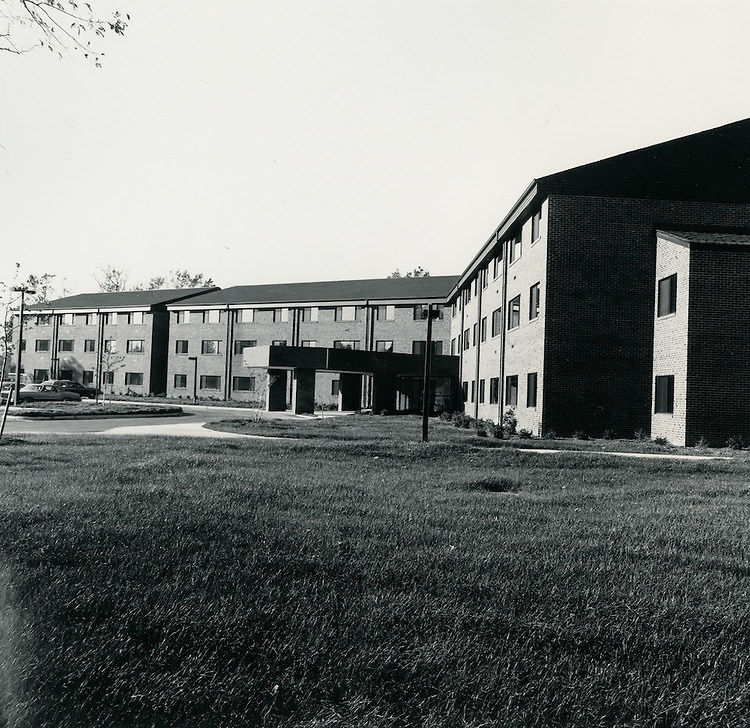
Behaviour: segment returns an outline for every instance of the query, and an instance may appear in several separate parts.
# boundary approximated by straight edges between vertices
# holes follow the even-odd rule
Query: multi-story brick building
[[[25,380],[37,382],[50,378],[70,379],[99,386],[115,393],[162,394],[166,392],[168,317],[166,305],[171,302],[184,300],[216,289],[202,288],[198,289],[152,290],[106,293],[88,293],[58,299],[49,303],[31,306],[25,319],[22,367]]]
[[[519,425],[537,434],[552,430],[564,435],[580,430],[595,435],[609,429],[623,435],[650,430],[656,385],[655,370],[661,378],[666,360],[654,347],[657,265],[657,230],[681,231],[746,232],[750,229],[750,119],[534,180],[470,263],[449,297],[452,306],[451,351],[460,356],[460,376],[466,396],[466,410],[478,417],[498,420],[512,407]],[[700,288],[703,298],[726,265],[747,269],[738,261],[746,247],[710,244],[690,237],[690,293],[691,307],[699,269],[706,280]],[[710,384],[705,365],[693,387],[697,409],[716,406],[726,414],[737,410]],[[739,341],[749,339],[746,312],[733,318],[732,339],[736,351],[747,353]],[[708,330],[673,322],[671,336],[691,336],[691,330],[706,335]],[[747,432],[747,413],[742,422],[722,423],[722,431]],[[703,301],[714,317],[722,317],[722,303]],[[671,252],[670,265],[686,265],[686,253]],[[656,346],[666,337],[666,322],[658,322]],[[691,357],[703,350],[695,339],[686,346]],[[727,295],[741,285],[735,281],[720,287]],[[658,429],[681,438],[657,417]],[[735,377],[727,391],[747,385]],[[718,348],[703,363],[719,359]],[[742,298],[735,295],[729,308],[739,314],[734,304]],[[665,257],[659,268],[668,268]]]
[[[245,366],[243,356],[244,348],[260,346],[324,347],[379,352],[423,354],[426,340],[425,307],[433,303],[440,315],[433,323],[433,353],[446,353],[450,323],[443,316],[443,304],[457,276],[381,279],[240,286],[216,291],[168,306],[170,319],[167,394],[174,397],[210,397],[256,402],[263,396],[257,372]],[[338,395],[338,375],[319,373],[315,387],[320,404],[333,403]],[[368,404],[368,390],[365,385],[363,404]]]

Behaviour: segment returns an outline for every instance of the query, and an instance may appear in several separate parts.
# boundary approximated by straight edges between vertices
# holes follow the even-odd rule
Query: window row
[[[232,378],[232,391],[255,391],[256,387],[256,378],[252,376],[236,376]],[[201,375],[199,378],[199,389],[216,391],[222,389],[222,378],[218,375]],[[187,389],[188,385],[188,374],[174,374],[173,385],[175,389]]]
[[[473,403],[484,404],[487,392],[486,384],[487,380],[481,378],[480,380],[464,381],[462,385],[464,400]],[[519,388],[519,375],[506,376],[505,383],[505,393],[504,404],[508,406],[518,406]],[[537,407],[538,386],[538,374],[534,372],[526,375],[526,407],[531,408]],[[489,404],[498,404],[500,393],[500,381],[499,377],[489,378]]]
[[[78,314],[71,313],[57,314],[56,316],[58,324],[62,326],[68,326],[79,325],[92,326],[97,325],[101,316],[101,321],[104,325],[127,324],[140,325],[145,323],[145,312],[141,311],[134,312],[107,312],[98,314],[94,312]],[[35,323],[39,326],[51,325],[54,317],[50,314],[37,314]]]
[[[127,340],[126,345],[126,352],[133,354],[145,353],[145,340]],[[63,339],[59,339],[57,348],[59,352],[75,352],[75,340]],[[35,352],[49,352],[51,349],[51,341],[48,339],[37,339],[35,342]],[[85,339],[83,342],[83,352],[96,352],[96,339]],[[104,340],[104,350],[108,352],[115,352],[118,344],[115,340]],[[24,349],[25,350],[26,341],[24,341]]]

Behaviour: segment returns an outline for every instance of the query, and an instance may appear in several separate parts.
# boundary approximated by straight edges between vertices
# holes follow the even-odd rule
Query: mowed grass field
[[[305,424],[305,437],[281,441],[51,437],[4,440],[0,445],[0,725],[10,727],[429,726],[650,726],[745,726],[750,724],[750,463],[740,455],[726,461],[639,460],[575,453],[545,455],[525,452],[436,423],[429,444],[420,444],[417,418],[350,417]]]

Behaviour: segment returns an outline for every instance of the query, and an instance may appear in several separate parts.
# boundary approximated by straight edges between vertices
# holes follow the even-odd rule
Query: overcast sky
[[[125,37],[106,38],[103,68],[40,51],[18,56],[0,52],[0,280],[8,282],[18,261],[23,274],[55,273],[60,294],[96,290],[97,269],[109,265],[128,271],[131,284],[178,269],[204,273],[222,287],[244,284],[382,277],[422,265],[434,275],[459,274],[532,179],[586,162],[749,117],[750,3],[701,0],[594,1],[352,0],[126,0],[113,4],[132,15]]]

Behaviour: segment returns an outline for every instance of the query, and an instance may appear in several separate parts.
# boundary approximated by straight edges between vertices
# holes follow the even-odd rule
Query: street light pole
[[[197,374],[198,366],[198,356],[189,356],[188,359],[194,362],[194,372],[193,395],[193,401],[197,400],[197,383],[198,372]]]
[[[429,303],[427,310],[427,330],[425,354],[423,391],[422,402],[422,442],[428,442],[428,431],[429,403],[431,368],[432,348],[432,334],[433,304]]]
[[[21,382],[21,370],[23,342],[24,311],[25,295],[28,294],[32,295],[37,292],[27,286],[12,287],[13,292],[20,292],[19,332],[18,339],[18,347],[16,371],[16,379],[14,391],[14,403],[18,405],[18,399]]]

